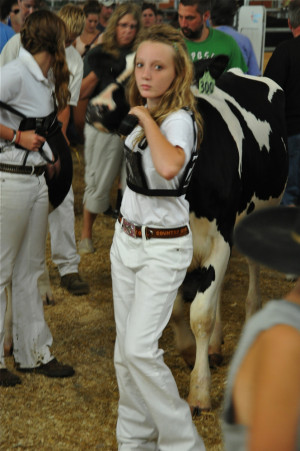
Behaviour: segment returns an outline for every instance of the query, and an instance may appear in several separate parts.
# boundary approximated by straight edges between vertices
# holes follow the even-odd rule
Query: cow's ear
[[[111,75],[114,79],[118,75],[124,70],[126,66],[126,62],[125,58],[120,58],[116,59],[113,55],[103,51],[99,45],[93,49],[93,51],[87,54],[88,62],[92,70],[94,71],[98,78],[101,78],[109,76],[109,83],[111,79]]]
[[[217,80],[225,70],[227,66],[229,59],[228,55],[218,55],[211,58],[199,60],[194,62],[194,66],[195,80],[198,82],[205,72],[208,71],[213,79]]]
[[[229,60],[229,56],[227,55],[218,55],[214,57],[213,56],[211,63],[209,67],[209,71],[212,77],[216,80],[220,77],[225,70],[228,64]]]

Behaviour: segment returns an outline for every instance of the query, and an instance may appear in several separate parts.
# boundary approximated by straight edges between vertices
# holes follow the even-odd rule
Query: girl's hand
[[[151,116],[148,109],[143,106],[136,106],[132,108],[131,108],[129,112],[129,114],[132,114],[136,116],[139,120],[139,125],[144,128],[149,120],[154,122],[154,121]]]
[[[159,175],[160,175],[167,180],[170,180],[177,175],[183,166],[185,161],[185,155],[184,150],[177,146],[172,145],[161,132],[159,127],[150,114],[148,109],[143,106],[134,106],[128,113],[135,115],[139,120],[139,125],[144,129],[145,133],[151,153],[153,163],[155,168]]]
[[[39,151],[40,148],[46,140],[45,138],[41,136],[36,134],[34,130],[30,130],[26,131],[18,131],[19,134],[20,132],[20,138],[19,136],[18,144],[28,150],[33,151]]]

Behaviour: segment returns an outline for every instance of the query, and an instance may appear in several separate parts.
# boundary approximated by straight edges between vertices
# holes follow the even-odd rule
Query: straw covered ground
[[[45,315],[54,339],[52,350],[58,360],[73,365],[76,371],[75,376],[69,379],[55,380],[48,379],[41,375],[21,374],[22,384],[13,388],[0,388],[0,450],[82,450],[89,449],[111,451],[116,450],[115,427],[117,415],[118,392],[113,365],[113,352],[115,336],[115,327],[113,315],[110,272],[109,251],[114,229],[114,219],[100,215],[97,219],[94,230],[95,254],[83,257],[80,264],[80,273],[89,282],[91,290],[89,295],[78,297],[70,295],[59,284],[59,275],[50,258],[48,241],[47,248],[47,258],[56,304],[45,308]],[[222,397],[228,363],[236,345],[244,318],[244,300],[247,289],[247,266],[244,258],[234,250],[225,280],[223,295],[224,341],[223,349],[224,359],[222,366],[212,371],[212,410],[194,420],[198,430],[205,442],[207,449],[211,451],[223,450],[219,422],[219,416],[222,404]],[[172,371],[176,380],[182,397],[186,397],[188,393],[190,371],[174,348],[172,328],[168,325],[161,340],[161,346],[165,351],[165,359]],[[278,273],[264,269],[262,273],[261,291],[264,303],[271,298],[279,298],[292,287],[292,283],[287,281]],[[84,169],[82,149],[79,149],[79,160],[74,153],[74,182],[76,225],[76,237],[79,241],[82,222],[82,213],[83,175]],[[11,356],[7,360],[7,366],[13,370],[13,360]],[[186,305],[186,315],[189,315],[189,305]],[[114,202],[115,189],[112,196]]]

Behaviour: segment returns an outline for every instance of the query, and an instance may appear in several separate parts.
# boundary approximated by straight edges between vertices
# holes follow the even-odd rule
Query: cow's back
[[[287,176],[288,166],[286,147],[286,135],[284,111],[284,94],[280,87],[269,78],[245,76],[239,71],[233,70],[224,74],[217,80],[214,92],[210,95],[197,94],[199,110],[204,120],[204,137],[187,196],[190,203],[190,209],[198,217],[204,217],[211,221],[216,220],[219,230],[226,241],[231,242],[232,230],[236,217],[243,212],[251,212],[255,207],[255,202],[279,198],[284,190]]]

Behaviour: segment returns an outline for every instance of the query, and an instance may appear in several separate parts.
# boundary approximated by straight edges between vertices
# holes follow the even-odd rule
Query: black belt
[[[18,174],[37,175],[37,176],[41,175],[45,172],[47,167],[46,165],[40,166],[28,166],[14,165],[2,163],[0,163],[0,171],[5,172]]]
[[[175,238],[184,236],[189,234],[189,230],[188,226],[184,226],[176,228],[165,229],[148,227],[146,225],[145,230],[145,235],[146,239],[157,238]],[[127,235],[138,238],[142,238],[142,226],[137,226],[132,223],[128,221],[120,214],[118,218],[118,222],[120,223],[122,228]]]

